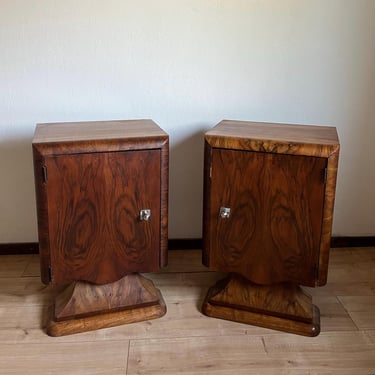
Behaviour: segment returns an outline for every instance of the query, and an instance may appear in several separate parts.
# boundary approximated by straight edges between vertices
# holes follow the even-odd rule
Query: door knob
[[[139,216],[141,221],[149,221],[149,220],[151,216],[151,210],[149,209],[144,209],[140,210],[140,216]]]
[[[230,213],[231,209],[227,207],[220,207],[220,211],[219,213],[221,218],[226,219],[228,219],[230,217]]]

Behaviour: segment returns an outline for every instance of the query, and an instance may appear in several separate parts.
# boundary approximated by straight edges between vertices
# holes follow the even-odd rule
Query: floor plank
[[[260,336],[229,336],[221,337],[219,341],[212,337],[169,339],[160,340],[156,339],[130,341],[128,374],[261,374],[273,374],[292,373],[299,374],[324,373],[337,374],[372,373],[375,368],[375,346],[367,336],[359,332],[351,333],[326,333],[314,339],[288,334]]]
[[[27,265],[29,264],[31,255],[0,255],[0,278],[7,277],[21,277]]]
[[[89,375],[117,375],[126,373],[128,347],[129,343],[126,339],[120,342],[104,342],[66,343],[44,344],[20,344],[16,345],[6,344],[0,344],[0,352],[1,374],[7,375],[14,374],[54,374],[58,375],[62,374]]]
[[[31,277],[40,276],[40,259],[39,255],[35,254],[31,255],[30,254],[30,259],[23,272],[22,276],[25,277]]]
[[[344,283],[350,283],[350,281],[361,282],[375,282],[375,262],[371,262],[367,260],[361,261],[355,261],[340,263],[330,263],[329,267],[328,276],[328,283],[333,283],[337,282]]]
[[[339,299],[356,325],[360,330],[375,329],[375,296],[338,296]]]
[[[215,373],[219,368],[222,373],[231,374],[240,374],[242,370],[246,370],[248,374],[250,370],[255,368],[254,364],[263,364],[269,367],[270,365],[260,337],[236,336],[226,336],[219,339],[212,337],[206,337],[170,339],[157,339],[135,340],[130,343],[128,370],[128,375],[143,374],[208,374]]]
[[[320,311],[321,327],[321,332],[342,331],[350,331],[357,330],[357,327],[354,323],[351,317],[336,297],[337,296],[326,296],[322,297],[317,297],[313,299],[314,303],[318,306]]]
[[[323,332],[321,335],[313,339],[292,335],[288,337],[277,335],[274,336],[270,335],[264,337],[265,347],[267,352],[272,358],[287,359],[293,367],[298,367],[302,369],[312,369],[320,374],[320,370],[329,370],[333,374],[338,374],[344,371],[354,374],[372,373],[375,369],[375,346],[371,339],[363,332]]]

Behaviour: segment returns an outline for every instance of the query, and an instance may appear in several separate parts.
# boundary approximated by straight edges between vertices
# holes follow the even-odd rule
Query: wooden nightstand
[[[46,333],[56,336],[156,318],[165,314],[166,308],[162,297],[151,281],[141,276],[139,272],[154,272],[167,264],[167,228],[168,168],[169,136],[151,120],[130,120],[124,121],[90,122],[44,124],[37,125],[33,141],[33,148],[42,280],[45,284],[60,285],[69,285],[55,300],[53,316]]]
[[[314,287],[326,285],[339,150],[339,143],[335,127],[308,126],[232,121],[225,120],[206,133],[205,140],[203,237],[204,241],[203,263],[215,271],[228,272],[229,276],[210,289],[203,305],[203,311],[206,315],[285,331],[315,337],[320,331],[320,313],[310,297],[299,285]]]

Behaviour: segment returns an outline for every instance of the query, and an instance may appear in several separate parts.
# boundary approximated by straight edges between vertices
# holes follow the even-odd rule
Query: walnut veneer
[[[202,309],[208,315],[261,325],[307,335],[319,334],[319,313],[298,285],[314,287],[324,285],[327,280],[328,263],[339,149],[339,144],[336,129],[331,127],[294,125],[230,121],[223,121],[205,134],[204,205],[203,236],[204,240],[203,263],[212,270],[233,273],[233,280],[211,289]],[[307,314],[291,312],[291,304],[300,304]],[[237,275],[242,275],[241,282],[236,281]],[[273,323],[276,318],[285,323]],[[300,322],[306,323],[302,328]]]
[[[143,272],[153,272],[167,264],[168,135],[151,120],[118,121],[40,124],[36,128],[33,141],[33,147],[42,281],[47,284],[58,285],[74,284],[68,299],[57,298],[52,328],[48,329],[50,334],[59,335],[83,331],[77,326],[77,320],[90,316],[91,329],[107,326],[101,313],[115,313],[118,322],[133,320],[126,317],[119,317],[120,310],[129,315],[131,307],[139,307],[137,320],[145,320],[144,307],[158,304],[157,309],[160,314],[165,313],[165,305],[157,290],[153,291],[152,303],[147,299],[128,299],[133,294],[137,296],[149,295],[144,291],[145,283],[128,274]],[[94,299],[91,306],[83,299],[84,294]],[[58,321],[70,319],[70,324],[59,325]],[[144,209],[150,213],[149,217],[142,217]],[[69,305],[69,309],[61,306],[63,300]],[[95,313],[99,318],[93,320]],[[103,305],[108,306],[103,312]],[[123,293],[125,284],[127,292]],[[73,305],[69,299],[74,299]],[[148,283],[146,289],[150,290]]]

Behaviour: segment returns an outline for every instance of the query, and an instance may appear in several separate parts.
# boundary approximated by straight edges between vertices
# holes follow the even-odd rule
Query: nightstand
[[[139,274],[157,271],[167,263],[167,230],[168,168],[169,136],[151,120],[129,120],[121,121],[87,122],[38,124],[34,133],[33,148],[41,270],[41,278],[44,284],[67,287],[55,299],[51,320],[47,328],[47,334],[58,336],[160,317],[166,313],[166,307],[162,297],[151,281]]]
[[[320,314],[311,297],[301,286],[316,287],[326,285],[327,277],[333,210],[339,151],[339,143],[335,127],[276,124],[224,120],[205,134],[203,236],[203,263],[212,270],[229,273],[228,277],[210,289],[203,305],[203,311],[206,315],[280,330],[315,337],[320,331]]]

